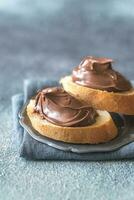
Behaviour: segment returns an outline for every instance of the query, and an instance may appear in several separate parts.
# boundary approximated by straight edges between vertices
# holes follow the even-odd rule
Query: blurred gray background
[[[134,0],[111,0],[97,0],[93,1],[87,0],[44,0],[1,0],[0,3],[0,94],[4,94],[0,98],[8,101],[11,95],[21,90],[23,79],[33,77],[56,77],[58,78],[70,72],[73,67],[79,63],[83,56],[87,55],[106,56],[115,59],[115,67],[126,75],[130,79],[134,79],[134,14],[133,10],[134,6]]]
[[[117,62],[113,65],[130,79],[134,79],[134,0],[43,0],[0,0],[0,200],[34,200],[32,199],[41,200],[43,199],[48,200],[52,199],[56,200],[69,200],[73,199],[80,200],[84,200],[89,199],[98,200],[134,200],[134,169],[133,161],[101,162],[37,162],[25,160],[19,157],[18,148],[12,142],[12,137],[15,137],[12,126],[11,103],[11,95],[22,91],[23,84],[23,80],[27,78],[42,77],[51,77],[58,78],[66,74],[71,72],[72,68],[79,63],[83,56],[87,55],[104,56],[112,58]]]

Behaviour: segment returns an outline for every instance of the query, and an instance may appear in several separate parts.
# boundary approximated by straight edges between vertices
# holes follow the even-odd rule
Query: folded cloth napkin
[[[37,141],[34,139],[20,126],[19,121],[18,114],[20,110],[24,103],[34,95],[36,94],[37,90],[38,90],[44,87],[57,85],[58,83],[57,81],[51,80],[25,80],[24,83],[24,90],[22,94],[17,94],[12,97],[12,106],[13,118],[14,134],[13,136],[16,142],[18,140],[20,156],[26,158],[26,159],[37,160],[70,160],[85,161],[106,160],[110,160],[127,159],[134,158],[134,143],[131,143],[123,147],[118,150],[112,152],[98,153],[87,153],[81,154],[69,152],[62,151]]]

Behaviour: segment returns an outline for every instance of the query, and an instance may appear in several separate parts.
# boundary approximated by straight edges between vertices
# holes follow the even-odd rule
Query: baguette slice
[[[41,118],[39,114],[35,112],[34,111],[35,100],[30,100],[30,101],[27,107],[27,114],[35,130],[37,130],[40,134],[53,139],[69,143],[90,144],[95,144],[107,142],[111,140],[117,136],[118,132],[116,127],[109,113],[105,111],[97,111],[99,115],[96,119],[96,123],[92,125],[84,127],[64,127],[55,125],[51,123],[46,120]]]
[[[109,111],[107,112],[113,112],[120,113],[128,115],[134,115],[134,87],[132,90],[125,92],[120,92],[114,93],[116,92],[111,92],[103,91],[98,89],[94,89],[82,86],[77,84],[73,82],[71,76],[67,76],[63,78],[62,78],[60,82],[65,90],[66,91],[71,94],[76,98],[85,103],[95,108],[96,109]]]

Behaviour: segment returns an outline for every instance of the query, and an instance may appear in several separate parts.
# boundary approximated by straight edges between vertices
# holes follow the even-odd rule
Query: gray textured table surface
[[[133,161],[105,162],[32,162],[19,158],[17,150],[11,142],[12,134],[11,108],[10,101],[11,95],[21,91],[23,79],[33,77],[62,76],[70,71],[72,67],[78,64],[83,55],[92,55],[107,56],[111,57],[117,61],[115,64],[120,71],[126,74],[127,78],[134,79],[134,53],[134,25],[134,16],[133,9],[134,3],[132,0],[127,3],[127,1],[116,0],[110,1],[84,1],[84,5],[80,0],[64,0],[42,1],[28,0],[0,1],[0,200],[25,199],[35,200],[60,199],[82,199],[108,199],[129,200],[134,199],[134,172]]]

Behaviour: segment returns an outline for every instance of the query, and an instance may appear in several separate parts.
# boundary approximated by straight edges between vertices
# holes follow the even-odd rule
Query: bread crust
[[[66,91],[70,93],[78,99],[89,105],[93,106],[95,109],[104,110],[111,112],[120,113],[128,115],[134,115],[134,87],[132,90],[125,92],[120,92],[122,93],[116,92],[118,93],[113,92],[109,92],[90,88],[79,85],[73,82],[71,76],[67,76],[63,78],[62,78],[60,82],[63,86],[65,90]]]
[[[36,130],[42,135],[46,136],[55,140],[61,141],[69,143],[89,144],[95,144],[107,142],[111,140],[117,136],[118,132],[117,128],[114,123],[109,113],[105,111],[98,111],[99,116],[97,117],[96,122],[95,124],[89,126],[83,127],[64,127],[55,125],[41,118],[41,117],[38,113],[34,112],[34,107],[35,101],[31,99],[27,107],[27,114],[35,130]]]

